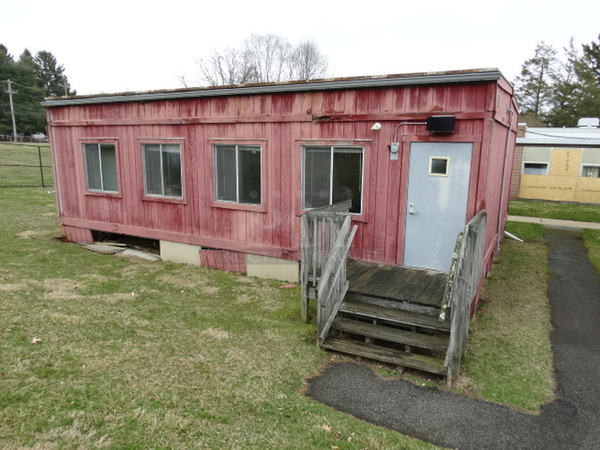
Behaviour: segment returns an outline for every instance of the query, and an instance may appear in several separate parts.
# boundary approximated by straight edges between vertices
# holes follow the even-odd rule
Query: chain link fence
[[[0,142],[0,188],[15,187],[52,187],[54,182],[52,174],[50,153],[48,144],[44,143],[26,143]]]

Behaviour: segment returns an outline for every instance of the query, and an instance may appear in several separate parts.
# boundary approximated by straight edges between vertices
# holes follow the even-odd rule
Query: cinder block
[[[162,240],[160,242],[160,256],[162,260],[193,265],[200,265],[200,247],[195,245],[174,242]]]
[[[299,282],[299,263],[300,262],[265,256],[251,254],[247,254],[246,259],[247,275],[276,280],[291,282]]]

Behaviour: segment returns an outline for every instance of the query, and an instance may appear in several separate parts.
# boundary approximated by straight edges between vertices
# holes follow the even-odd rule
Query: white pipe
[[[509,238],[517,241],[522,243],[525,242],[521,239],[512,234],[505,230],[504,232],[505,236]]]

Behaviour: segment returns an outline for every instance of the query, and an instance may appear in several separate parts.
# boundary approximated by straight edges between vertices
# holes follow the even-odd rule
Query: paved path
[[[545,239],[550,247],[549,263],[552,274],[548,288],[552,311],[553,332],[551,338],[555,359],[555,373],[557,384],[557,400],[542,407],[540,415],[528,415],[500,405],[469,399],[443,391],[419,387],[402,380],[383,380],[367,368],[351,363],[332,364],[320,375],[309,382],[308,395],[318,401],[364,420],[440,446],[463,449],[600,449],[600,276],[587,258],[580,231],[548,228]]]

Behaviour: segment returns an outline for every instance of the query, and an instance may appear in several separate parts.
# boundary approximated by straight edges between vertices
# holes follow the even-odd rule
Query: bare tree
[[[197,61],[198,66],[200,70],[201,79],[208,84],[212,86],[241,84],[253,82],[256,82],[256,72],[249,60],[246,52],[233,48],[227,48],[221,51],[215,51],[208,59],[201,59]]]
[[[245,40],[241,49],[229,48],[222,50],[217,50],[208,58],[202,58],[197,61],[202,82],[212,86],[230,85],[250,83],[278,82],[296,80],[306,80],[325,76],[327,69],[327,59],[321,54],[316,45],[310,41],[301,42],[297,47],[292,47],[288,41],[274,34],[253,34]]]
[[[293,79],[298,80],[307,80],[325,77],[327,73],[328,63],[326,56],[321,53],[316,44],[312,41],[303,41],[294,49],[292,57],[290,61]]]

